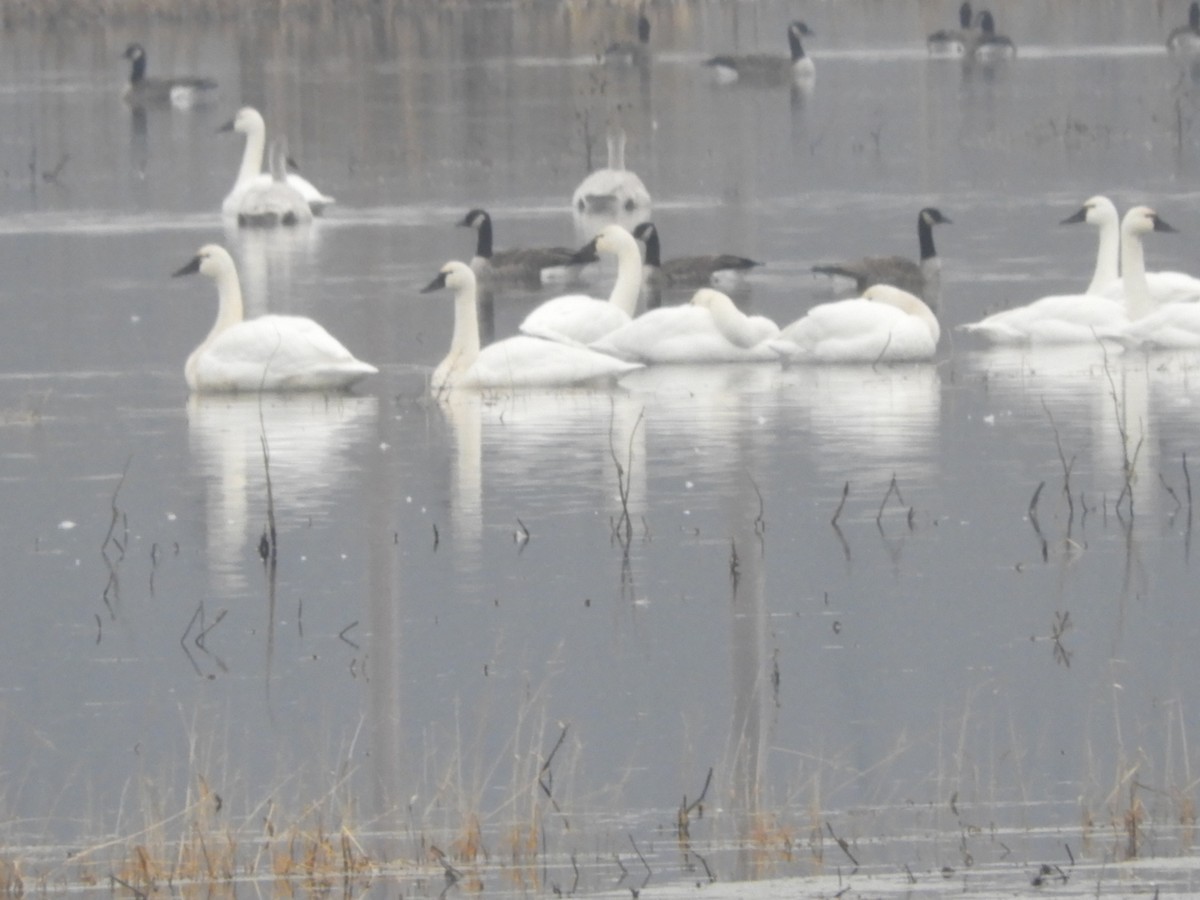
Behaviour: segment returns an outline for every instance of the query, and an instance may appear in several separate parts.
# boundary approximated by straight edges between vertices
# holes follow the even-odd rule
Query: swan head
[[[475,208],[467,212],[463,219],[456,223],[456,227],[469,227],[478,230],[482,227],[485,222],[490,221],[490,215],[484,210],[480,208]]]
[[[921,221],[930,226],[938,224],[953,224],[952,221],[936,208],[930,207],[926,207],[921,210],[919,214]]]
[[[1146,234],[1152,232],[1162,232],[1173,233],[1177,230],[1159,217],[1153,209],[1145,206],[1137,206],[1129,210],[1122,221],[1122,233],[1129,236]]]
[[[476,280],[474,273],[468,265],[458,261],[449,261],[441,268],[438,275],[427,285],[421,289],[420,293],[430,293],[445,288],[450,288],[456,291],[469,286],[474,287]]]
[[[737,311],[736,306],[730,297],[719,291],[709,288],[702,288],[695,293],[690,301],[692,305],[706,309],[715,314],[719,314]]]
[[[193,259],[172,274],[174,278],[199,273],[215,279],[228,272],[235,270],[235,264],[229,253],[221,245],[210,244],[200,247]]]
[[[594,246],[598,252],[617,255],[631,247],[637,252],[637,243],[633,236],[621,226],[616,224],[609,224],[594,238]]]
[[[1101,226],[1112,223],[1116,223],[1120,220],[1115,206],[1106,196],[1097,195],[1088,199],[1078,211],[1065,219],[1059,224],[1075,224],[1085,222],[1092,225]]]
[[[222,125],[218,132],[231,132],[248,133],[252,131],[261,130],[265,131],[265,123],[261,114],[252,107],[247,106],[240,109],[234,118]]]

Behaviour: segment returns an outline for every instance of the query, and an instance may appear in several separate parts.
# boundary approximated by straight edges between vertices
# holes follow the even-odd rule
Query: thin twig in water
[[[831,524],[836,530],[838,520],[842,512],[846,502],[850,488],[850,481],[845,481],[841,499],[831,520]]]
[[[860,864],[851,852],[848,843],[834,832],[830,823],[827,820],[826,826],[830,835],[835,841],[843,852],[855,867],[857,869]]]

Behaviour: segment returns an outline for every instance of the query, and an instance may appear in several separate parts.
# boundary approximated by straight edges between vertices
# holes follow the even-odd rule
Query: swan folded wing
[[[564,343],[590,344],[631,321],[631,317],[608,300],[601,300],[584,295],[565,295],[547,301],[528,314],[518,329],[526,335]]]
[[[196,371],[197,383],[212,389],[240,390],[277,389],[313,390],[344,388],[379,370],[369,364],[358,360],[319,324],[308,318],[289,316],[265,316],[244,322],[223,332],[208,346],[197,360]]]
[[[747,348],[734,344],[717,329],[708,310],[688,304],[656,309],[645,313],[626,325],[591,344],[592,349],[623,359],[650,364],[725,363],[732,362],[768,362],[777,359],[765,342]]]
[[[961,326],[959,330],[978,334],[996,343],[1028,343],[1061,344],[1094,342],[1100,336],[1122,329],[1129,320],[1123,302],[1100,296],[1099,295],[1054,295],[1042,298],[1028,305],[996,313],[978,322]]]
[[[936,340],[923,321],[897,308],[878,302],[860,298],[819,305],[811,309],[807,315],[784,328],[777,339],[768,342],[777,352],[789,342],[798,349],[791,358],[798,361],[832,362],[916,361],[930,358],[936,350]]]
[[[608,382],[639,368],[640,364],[628,362],[581,347],[549,341],[527,336],[516,336],[486,347],[472,365],[455,384],[462,387],[489,388],[522,387],[556,387]]]
[[[1108,330],[1103,336],[1113,338],[1128,346],[1169,349],[1191,349],[1200,347],[1200,304],[1176,303],[1163,306],[1143,317],[1130,321],[1121,327]]]

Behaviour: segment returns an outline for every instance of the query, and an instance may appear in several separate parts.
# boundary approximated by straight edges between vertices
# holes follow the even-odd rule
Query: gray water
[[[955,3],[831,2],[651,6],[653,62],[643,70],[597,67],[595,50],[635,29],[632,10],[605,6],[487,6],[223,25],[9,31],[0,60],[0,460],[4,626],[0,633],[0,809],[6,857],[21,861],[27,887],[73,885],[119,868],[130,847],[180,838],[200,814],[250,848],[267,835],[347,831],[392,877],[374,879],[380,893],[439,893],[446,885],[431,843],[494,894],[618,890],[806,875],[808,890],[932,891],[1029,883],[1041,864],[1123,891],[1191,890],[1198,631],[1189,480],[1200,456],[1196,356],[991,352],[950,331],[988,311],[1087,285],[1096,235],[1055,225],[1094,193],[1151,205],[1182,234],[1152,238],[1149,266],[1197,271],[1197,90],[1161,46],[1186,5],[1080,1],[996,5],[1020,58],[990,69],[927,59],[923,35],[954,20]],[[493,213],[498,246],[583,243],[567,203],[613,120],[629,132],[628,163],[650,187],[665,256],[728,250],[765,261],[736,299],[784,323],[836,292],[808,271],[814,263],[871,253],[916,253],[916,210],[933,203],[955,221],[935,234],[944,263],[943,342],[936,364],[908,367],[730,367],[644,371],[613,391],[429,398],[424,380],[450,343],[450,298],[417,293],[446,259],[470,257],[473,234],[452,224],[474,205]],[[205,279],[168,277],[207,241],[225,242],[237,259],[251,310],[310,314],[381,371],[349,397],[188,398],[181,364],[212,323],[216,293]],[[240,160],[241,141],[215,131],[243,102],[260,106],[313,181],[339,203],[301,235],[246,233],[224,227],[218,210]],[[731,48],[783,52],[785,23],[800,13],[814,31],[815,89],[716,87],[699,63]],[[132,110],[121,100],[126,43],[145,43],[152,73],[210,73],[222,82],[218,101],[193,110]],[[549,290],[500,297],[496,331],[505,335]],[[264,434],[279,543],[274,575],[257,552],[268,515]],[[478,820],[486,857],[451,852]],[[681,843],[676,813],[700,795],[713,777]]]

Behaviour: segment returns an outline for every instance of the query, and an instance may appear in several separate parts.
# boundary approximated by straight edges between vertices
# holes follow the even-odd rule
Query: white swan
[[[719,55],[706,60],[705,66],[713,68],[718,83],[733,83],[775,85],[786,83],[790,79],[799,84],[811,84],[815,78],[815,67],[811,58],[806,55],[801,38],[815,35],[803,21],[794,21],[789,24],[787,31],[790,53],[789,58],[769,54]]]
[[[311,223],[314,214],[304,196],[288,182],[286,168],[287,150],[286,140],[281,137],[272,141],[269,154],[271,179],[264,185],[257,181],[243,193],[237,207],[237,220],[239,225],[257,227],[293,226]]]
[[[782,329],[779,338],[768,343],[784,361],[858,363],[924,361],[933,357],[940,337],[940,326],[934,313],[921,299],[910,293],[889,285],[874,285],[866,290],[862,297],[818,305],[809,310],[805,316]]]
[[[741,312],[727,295],[705,287],[695,293],[690,303],[650,310],[623,327],[590,344],[592,348],[623,359],[650,364],[697,364],[778,361],[778,355],[767,343],[779,335],[779,327],[763,316],[748,316]]]
[[[225,215],[236,215],[242,195],[255,184],[266,185],[272,180],[270,174],[262,171],[266,137],[265,123],[260,113],[251,106],[241,108],[234,118],[218,129],[223,132],[236,131],[246,135],[246,142],[235,185],[223,201],[222,210]],[[314,214],[321,214],[325,208],[335,202],[333,198],[323,194],[308,181],[293,171],[287,174],[287,182],[305,197]]]
[[[1119,274],[1120,239],[1121,223],[1116,207],[1106,196],[1099,195],[1089,198],[1075,214],[1063,220],[1063,224],[1086,222],[1099,228],[1099,243],[1094,273],[1086,292],[1120,300],[1124,298],[1124,286]],[[1150,298],[1156,303],[1200,301],[1200,280],[1185,273],[1172,271],[1146,272],[1146,280]]]
[[[1102,337],[1115,339],[1126,345],[1153,348],[1184,349],[1200,347],[1200,303],[1169,303],[1155,307],[1149,293],[1144,270],[1144,252],[1141,237],[1151,232],[1172,232],[1176,231],[1148,207],[1134,207],[1127,212],[1122,222],[1121,236],[1122,240],[1121,263],[1129,321],[1101,333]]]
[[[615,223],[606,226],[594,240],[595,251],[617,256],[617,277],[609,298],[603,300],[580,294],[563,295],[544,302],[528,314],[520,325],[520,331],[530,336],[568,343],[588,344],[631,322],[641,290],[642,260],[637,242],[628,231]],[[589,248],[585,247],[578,255],[586,255]]]
[[[431,381],[431,388],[436,393],[455,388],[483,388],[556,387],[611,382],[623,374],[638,369],[640,365],[616,359],[583,347],[519,335],[499,341],[481,349],[476,308],[476,278],[470,266],[452,260],[444,265],[435,279],[421,291],[426,293],[448,287],[455,291],[454,329],[449,353],[435,369]]]
[[[1129,321],[1124,301],[1095,294],[1073,295],[1049,295],[1024,306],[995,313],[978,322],[961,325],[957,330],[978,335],[995,344],[1069,344],[1094,343],[1100,333],[1121,327]]]
[[[634,172],[626,170],[624,159],[626,137],[623,129],[614,129],[607,134],[608,156],[607,167],[592,171],[579,185],[572,196],[572,207],[579,213],[591,213],[614,214],[648,209],[651,204],[651,198],[644,184]]]
[[[276,391],[323,391],[344,390],[378,369],[357,359],[317,322],[305,317],[270,315],[244,320],[242,295],[234,261],[224,248],[212,244],[203,246],[190,262],[174,273],[176,277],[200,272],[216,281],[219,303],[217,319],[207,337],[187,358],[184,375],[190,390],[197,392]]]

